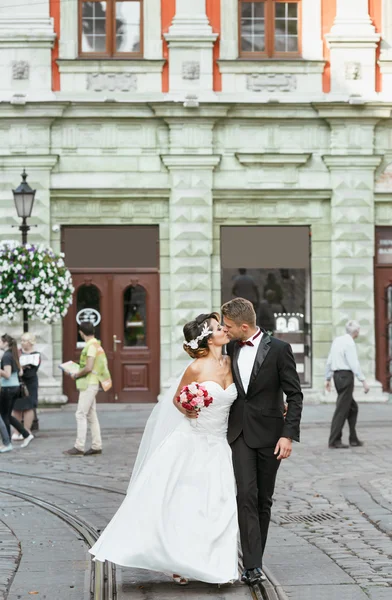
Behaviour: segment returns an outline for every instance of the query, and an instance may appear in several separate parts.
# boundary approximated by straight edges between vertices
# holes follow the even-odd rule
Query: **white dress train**
[[[210,406],[202,410],[197,420],[181,419],[179,424],[151,455],[129,487],[126,498],[90,552],[100,561],[107,560],[122,566],[152,570],[169,574],[176,573],[186,577],[209,583],[224,583],[238,578],[238,528],[235,481],[232,464],[231,450],[226,438],[228,417],[231,405],[238,396],[234,383],[225,390],[215,381],[205,381],[204,385],[214,400]]]

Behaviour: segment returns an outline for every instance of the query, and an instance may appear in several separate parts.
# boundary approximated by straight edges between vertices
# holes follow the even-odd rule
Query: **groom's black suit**
[[[263,332],[263,337],[258,348],[248,388],[246,392],[243,387],[238,365],[240,346],[238,342],[230,342],[227,347],[227,352],[231,358],[233,376],[238,392],[238,396],[231,408],[228,426],[228,441],[232,448],[233,462],[237,485],[237,497],[239,520],[244,567],[250,569],[262,566],[262,558],[268,533],[273,495],[277,471],[280,463],[274,454],[274,449],[280,437],[286,437],[299,442],[300,424],[303,397],[292,351],[290,345]],[[285,419],[284,408],[283,391],[286,395],[288,407]]]

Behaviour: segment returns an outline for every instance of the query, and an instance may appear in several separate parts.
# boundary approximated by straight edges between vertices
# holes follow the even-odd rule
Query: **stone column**
[[[390,0],[383,0],[382,9],[382,31],[381,52],[379,62],[382,75],[382,90],[384,95],[388,99],[392,97],[392,4]]]
[[[355,10],[352,0],[337,0],[337,11],[335,21],[330,33],[326,37],[331,50],[331,92],[340,94],[357,95],[364,95],[368,96],[375,92],[376,46],[380,39],[380,35],[376,33],[368,12],[368,0],[355,0]]]
[[[361,323],[361,333],[357,345],[360,362],[365,376],[372,387],[368,400],[383,400],[381,385],[375,380],[375,323],[373,262],[375,221],[374,212],[374,171],[381,161],[379,156],[352,155],[343,156],[335,155],[324,156],[324,161],[330,171],[332,191],[331,206],[331,234],[332,324],[332,337],[343,334],[345,323],[352,318]],[[357,396],[361,397],[363,388],[359,388]],[[333,131],[337,124],[332,124]]]
[[[51,173],[58,160],[58,156],[43,155],[37,154],[0,157],[0,168],[2,172],[0,179],[0,202],[4,205],[0,209],[3,217],[0,229],[0,238],[5,239],[14,239],[20,242],[20,233],[17,228],[20,224],[12,199],[12,190],[20,183],[20,174],[23,166],[28,174],[28,182],[31,187],[36,190],[36,197],[31,218],[29,222],[31,229],[28,235],[29,243],[43,243],[50,246],[50,201]],[[41,352],[42,362],[39,373],[40,392],[39,397],[40,403],[64,403],[67,399],[62,393],[62,378],[57,363],[55,364],[53,358],[53,328],[36,320],[29,320],[29,330],[37,336],[37,349]],[[19,339],[22,329],[21,321],[13,326],[12,331]],[[42,129],[50,124],[49,123],[41,123]],[[11,224],[16,227],[11,229]]]
[[[171,189],[170,206],[170,237],[169,242],[170,268],[171,345],[171,372],[174,377],[187,363],[187,356],[182,348],[183,342],[182,329],[185,323],[195,318],[198,314],[212,312],[212,266],[213,222],[213,199],[212,195],[213,179],[213,171],[221,157],[210,154],[195,155],[185,154],[162,155],[163,162],[170,172]]]
[[[169,72],[169,90],[172,95],[180,94],[184,96],[188,93],[198,97],[202,94],[204,98],[213,96],[213,44],[218,35],[213,33],[206,14],[205,0],[176,0],[176,13],[169,31],[165,36],[169,46],[170,65]]]
[[[55,38],[52,20],[49,15],[49,0],[32,4],[27,0],[19,1],[16,11],[8,0],[0,0],[0,69],[2,73],[0,84],[0,97],[7,100],[15,95],[15,103],[22,102],[24,98],[35,99],[52,98],[51,51]]]
[[[221,26],[220,49],[220,60],[233,60],[237,59],[239,54],[238,25],[238,0],[220,0],[221,14]]]

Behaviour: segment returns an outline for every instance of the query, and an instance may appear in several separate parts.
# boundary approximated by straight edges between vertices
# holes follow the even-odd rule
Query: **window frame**
[[[302,0],[238,0],[238,52],[240,58],[249,59],[280,59],[301,58],[302,54]],[[265,3],[265,52],[254,51],[242,51],[241,20],[241,7],[244,2],[253,3]],[[292,52],[283,52],[274,50],[275,36],[275,6],[276,2],[294,3],[298,5],[298,51]]]
[[[116,3],[122,0],[104,0],[107,4],[107,16],[106,23],[107,27],[106,42],[106,52],[82,52],[83,18],[83,3],[87,0],[78,0],[78,57],[83,59],[94,60],[104,59],[107,60],[122,60],[139,59],[143,58],[144,50],[143,44],[144,36],[144,0],[126,0],[130,2],[138,2],[140,6],[140,50],[137,52],[116,52],[115,47],[116,40],[115,23],[115,13]],[[99,2],[103,0],[88,0],[91,2]]]

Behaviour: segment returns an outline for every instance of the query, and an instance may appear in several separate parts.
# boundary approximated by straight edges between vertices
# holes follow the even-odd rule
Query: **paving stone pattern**
[[[317,600],[325,598],[329,600],[381,600],[392,599],[392,472],[390,464],[390,447],[392,406],[381,407],[380,414],[389,411],[389,418],[368,425],[360,419],[359,432],[366,445],[361,448],[351,448],[347,450],[332,450],[327,447],[329,421],[305,424],[303,428],[302,443],[295,446],[292,458],[283,465],[279,473],[273,517],[274,525],[268,548],[266,560],[283,586],[289,598],[293,600],[306,600],[313,597],[312,592],[317,585]],[[283,548],[291,547],[293,558],[288,558]],[[377,420],[377,407],[373,407],[372,418]],[[286,559],[286,567],[280,556],[280,552]],[[323,406],[317,411],[322,418]],[[304,583],[307,579],[309,586],[308,592]],[[289,518],[298,519],[290,523]]]
[[[282,595],[290,600],[392,600],[392,485],[390,451],[392,424],[392,405],[361,406],[358,432],[366,443],[365,447],[339,451],[326,448],[333,407],[322,405],[305,408],[301,444],[295,444],[293,455],[279,470],[272,524],[266,555],[266,564],[280,585]],[[151,408],[147,406],[121,407],[99,406],[105,446],[103,456],[70,459],[62,455],[61,450],[71,447],[74,440],[74,407],[42,412],[40,436],[25,450],[18,450],[0,457],[1,485],[33,494],[53,502],[99,529],[104,527],[122,501],[145,421]],[[0,496],[0,535],[10,543],[8,554],[0,552],[0,598],[6,598],[4,591],[17,560],[20,546],[24,555],[7,599],[14,600],[34,597],[27,593],[36,587],[40,594],[35,597],[54,600],[42,583],[46,576],[56,600],[88,598],[89,566],[86,546],[67,525],[51,515],[18,499],[11,500]],[[246,586],[239,584],[222,588],[194,582],[185,590],[176,586],[164,575],[129,569],[118,569],[118,600],[141,599],[177,600],[181,598],[218,598],[222,600],[249,600],[250,596]],[[107,488],[114,491],[92,489],[35,479],[34,475]],[[29,477],[5,476],[2,470],[24,473]]]

